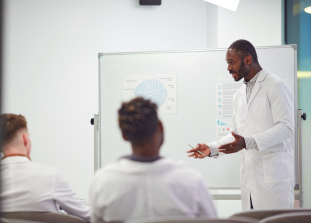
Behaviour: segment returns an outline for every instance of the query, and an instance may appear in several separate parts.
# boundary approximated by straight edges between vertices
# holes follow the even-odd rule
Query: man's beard
[[[244,60],[242,60],[240,67],[238,71],[239,72],[230,72],[232,75],[232,73],[236,73],[238,75],[238,79],[234,81],[236,81],[237,82],[241,80],[243,78],[249,74],[249,69],[246,68],[244,62]]]

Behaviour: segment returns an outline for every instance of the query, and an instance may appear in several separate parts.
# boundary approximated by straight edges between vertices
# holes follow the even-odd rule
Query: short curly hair
[[[228,49],[235,49],[237,54],[239,54],[242,60],[247,56],[250,55],[252,56],[252,61],[256,64],[258,64],[258,59],[256,51],[253,45],[248,41],[243,39],[238,39],[240,40],[237,40],[230,45]]]
[[[20,115],[10,114],[1,114],[0,118],[1,122],[0,126],[2,135],[1,136],[1,150],[2,150],[4,146],[12,141],[18,131],[22,129],[27,129],[27,122],[24,116]]]
[[[122,132],[133,144],[140,144],[150,139],[154,134],[157,128],[158,122],[157,110],[158,106],[154,103],[149,100],[145,99],[141,97],[138,97],[128,102],[124,102],[118,112],[119,118],[118,116],[119,126]]]

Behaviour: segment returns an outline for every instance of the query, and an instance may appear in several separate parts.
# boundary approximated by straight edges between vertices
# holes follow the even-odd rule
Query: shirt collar
[[[17,154],[12,154],[4,156],[3,156],[1,160],[2,160],[9,157],[27,157],[31,162],[31,158],[28,156],[23,154],[15,153]]]
[[[139,156],[135,154],[133,154],[131,155],[122,157],[120,158],[125,158],[133,161],[140,162],[153,162],[162,158],[162,157],[159,156],[155,157],[145,157]]]
[[[247,83],[244,79],[243,83],[247,85],[249,83],[255,83],[259,76],[261,71],[263,70],[261,70],[248,82]]]

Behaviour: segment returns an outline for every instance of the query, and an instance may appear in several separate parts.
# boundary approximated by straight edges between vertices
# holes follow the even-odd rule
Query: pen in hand
[[[197,152],[201,154],[201,155],[205,157],[206,155],[201,152],[202,151],[197,150]],[[193,149],[195,148],[189,144],[187,145],[189,146]]]

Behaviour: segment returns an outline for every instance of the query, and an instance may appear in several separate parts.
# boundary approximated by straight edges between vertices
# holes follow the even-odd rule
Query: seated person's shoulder
[[[146,174],[151,175],[154,180],[157,179],[161,181],[165,182],[169,184],[183,184],[181,185],[195,184],[202,180],[201,174],[196,170],[190,167],[183,161],[179,161],[173,160],[169,158],[162,158],[158,160],[151,163],[147,163],[135,162],[125,159],[121,159],[115,162],[103,167],[95,173],[95,176],[92,183],[99,184],[106,184],[112,185],[115,183],[122,183],[123,182],[132,183],[136,182],[137,178],[146,176]]]
[[[181,160],[173,160],[169,158],[163,158],[164,163],[166,163],[167,164],[168,170],[172,171],[176,174],[187,175],[187,176],[191,176],[199,178],[201,178],[201,174],[196,170],[193,168],[189,167],[187,163]]]
[[[174,174],[190,175],[197,177],[201,177],[201,174],[196,170],[188,166],[184,161],[180,160],[174,160],[166,157],[162,157],[162,158],[153,162],[148,163],[134,162],[127,159],[123,158],[102,168],[96,172],[95,177],[98,176],[109,175],[109,173],[118,174],[116,173],[125,174],[136,172],[136,173],[143,172],[156,172],[160,174],[170,173],[174,172]]]
[[[32,168],[34,172],[32,173],[36,173],[36,175],[44,177],[48,176],[59,175],[61,174],[59,170],[56,168],[50,166],[39,164],[41,163],[31,162],[29,167],[31,170]]]
[[[167,185],[169,187],[174,188],[178,187],[179,188],[196,188],[199,184],[200,186],[204,182],[200,172],[188,166],[184,161],[178,160],[174,160],[167,158],[166,158],[162,160],[161,167],[156,174],[152,175],[154,179],[158,179],[159,183],[161,181]]]
[[[95,173],[94,179],[102,178],[104,176],[109,175],[109,173],[115,174],[113,173],[121,172],[121,168],[120,168],[121,166],[119,161],[117,161],[102,167],[103,168],[98,169]]]

